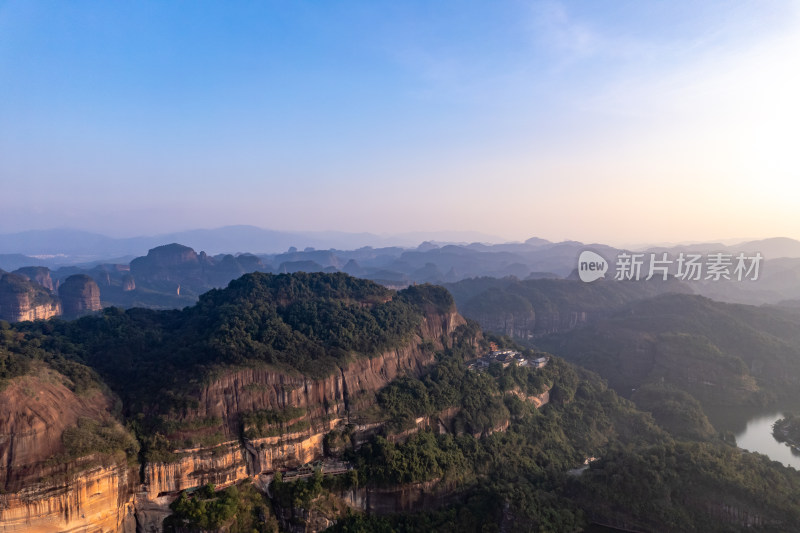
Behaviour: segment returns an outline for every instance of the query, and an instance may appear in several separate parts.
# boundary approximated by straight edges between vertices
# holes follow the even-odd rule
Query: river
[[[730,431],[734,433],[737,445],[743,449],[767,455],[771,459],[800,470],[800,454],[793,452],[791,448],[785,444],[775,440],[772,434],[772,426],[776,420],[783,417],[783,409],[774,408],[766,410],[735,410],[726,412],[710,413],[709,417],[716,428],[723,431]],[[797,412],[797,408],[793,408],[784,410]]]
[[[758,452],[795,469],[800,470],[800,456],[785,444],[775,440],[772,434],[772,427],[775,421],[783,417],[782,412],[775,412],[751,418],[747,423],[745,430],[735,435],[737,444],[741,448],[751,451]]]

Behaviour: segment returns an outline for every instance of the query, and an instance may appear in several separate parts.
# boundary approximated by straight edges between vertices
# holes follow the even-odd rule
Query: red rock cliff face
[[[186,414],[188,419],[218,417],[222,419],[229,435],[235,438],[238,434],[240,413],[261,409],[282,409],[286,407],[301,407],[307,409],[311,418],[318,418],[324,415],[338,417],[343,416],[346,408],[359,407],[349,403],[368,403],[374,401],[374,393],[398,376],[408,373],[418,376],[424,367],[432,363],[434,359],[434,351],[443,348],[445,343],[450,344],[453,331],[466,321],[454,310],[445,314],[427,313],[414,336],[402,346],[388,351],[372,358],[357,359],[336,373],[325,378],[314,380],[268,368],[244,369],[220,377],[201,390],[198,409]],[[431,343],[428,348],[423,347],[424,342]]]
[[[72,318],[96,311],[101,309],[100,294],[100,289],[96,282],[88,276],[83,274],[77,274],[69,277],[59,286],[59,295],[62,301],[62,306],[65,317]]]
[[[7,274],[0,274],[0,320],[14,322],[30,320],[45,319],[61,314],[61,304],[48,290],[24,276],[19,274]]]
[[[353,402],[367,405],[375,401],[375,392],[400,375],[408,373],[418,375],[434,360],[434,351],[452,343],[452,333],[465,321],[454,309],[446,313],[428,312],[414,335],[402,346],[369,359],[357,359],[331,376],[315,380],[267,369],[242,369],[220,377],[202,389],[198,408],[186,414],[188,419],[220,417],[231,440],[212,449],[182,450],[182,459],[173,463],[153,463],[144,465],[144,486],[137,508],[165,508],[169,500],[166,496],[180,490],[212,482],[219,486],[225,486],[242,479],[284,467],[295,467],[323,457],[323,435],[343,422],[348,408],[353,409]],[[306,409],[310,427],[300,432],[239,442],[239,414],[258,409],[281,409],[287,407],[301,407]]]
[[[27,267],[23,267],[14,271],[14,273],[23,276],[32,281],[38,284],[44,288],[52,292],[55,288],[50,274],[50,270],[46,267],[36,266],[31,266]]]
[[[88,456],[73,460],[53,460],[65,450],[61,438],[65,428],[75,425],[79,417],[100,418],[107,416],[110,400],[98,390],[77,396],[63,384],[63,377],[52,371],[41,371],[37,374],[15,378],[0,394],[0,511],[0,533],[14,532],[95,531],[124,531],[133,524],[132,485],[139,478],[123,458]]]
[[[44,466],[46,460],[64,449],[61,439],[64,429],[76,424],[79,417],[98,418],[106,414],[110,401],[98,391],[81,396],[76,395],[61,383],[61,376],[53,371],[43,371],[38,375],[28,375],[15,378],[0,394],[0,482],[0,488],[7,492],[13,492],[22,489],[32,480],[49,475],[50,469]]]
[[[63,384],[63,377],[53,373],[17,378],[0,393],[0,406],[14,406],[0,411],[0,488],[7,494],[0,494],[0,533],[31,531],[109,532],[158,531],[176,491],[211,483],[221,487],[283,467],[295,467],[322,457],[324,434],[345,422],[346,409],[374,402],[375,392],[397,376],[407,373],[418,375],[434,360],[434,351],[451,344],[453,331],[466,321],[453,310],[446,313],[427,312],[416,332],[401,346],[369,359],[356,359],[329,377],[315,380],[267,369],[243,369],[225,374],[201,389],[197,408],[186,414],[186,420],[219,416],[230,438],[217,446],[182,451],[176,462],[143,464],[141,486],[138,472],[119,459],[87,457],[61,465],[46,460],[64,450],[60,438],[65,428],[76,423],[78,417],[104,417],[111,401],[100,393],[77,396]],[[302,431],[240,442],[239,414],[257,409],[280,409],[286,407],[304,407],[309,425]]]
[[[24,491],[8,494],[0,494],[0,533],[53,533],[58,532],[81,533],[109,532],[132,533],[137,529],[131,489],[138,476],[123,462],[105,465],[74,463],[65,466],[70,472],[27,487]]]
[[[153,500],[166,494],[211,483],[218,487],[222,487],[230,485],[249,476],[246,453],[240,442],[237,440],[224,443],[214,447],[202,448],[184,452],[179,460],[169,463],[148,463],[144,465],[144,474],[145,482],[143,489],[147,499]]]

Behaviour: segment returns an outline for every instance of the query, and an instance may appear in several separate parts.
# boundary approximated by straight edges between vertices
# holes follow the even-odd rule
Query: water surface
[[[758,415],[748,420],[745,429],[735,435],[737,445],[741,448],[766,455],[771,459],[800,470],[800,456],[785,444],[777,441],[772,434],[772,425],[785,415],[780,411]]]
[[[786,413],[792,412],[800,414],[800,406],[793,403],[788,403],[780,406],[765,407],[707,408],[706,413],[714,427],[720,431],[733,433],[737,444],[740,448],[766,455],[773,460],[794,468],[800,471],[800,455],[785,444],[775,440],[772,434],[772,425]]]

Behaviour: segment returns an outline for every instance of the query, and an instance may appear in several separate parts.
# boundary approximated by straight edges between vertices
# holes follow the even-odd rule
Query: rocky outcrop
[[[211,483],[218,487],[224,487],[246,478],[281,469],[292,469],[311,462],[323,456],[323,440],[326,433],[340,424],[343,420],[333,420],[324,426],[293,433],[285,433],[272,437],[245,439],[243,444],[238,439],[226,442],[217,446],[191,449],[176,450],[177,460],[167,463],[146,463],[143,470],[144,474],[143,496],[152,501],[165,496],[174,495],[178,491]]]
[[[97,418],[105,416],[110,405],[110,400],[98,391],[77,396],[64,383],[65,378],[56,372],[46,369],[38,369],[35,375],[26,375],[13,379],[0,394],[0,405],[4,406],[0,413],[0,487],[3,491],[12,492],[23,489],[31,480],[50,475],[51,471],[44,465],[47,459],[63,451],[62,434],[66,428],[75,425],[80,417]]]
[[[452,488],[438,480],[433,480],[427,482],[408,484],[385,488],[377,487],[370,487],[356,488],[342,492],[340,496],[348,506],[370,514],[389,514],[413,511],[418,511],[440,507],[455,498]]]
[[[290,533],[319,533],[334,525],[341,516],[345,515],[352,506],[341,496],[327,491],[308,502],[304,507],[282,507],[277,501],[274,507],[281,530]]]
[[[211,264],[212,260],[204,253],[198,254],[191,248],[174,243],[151,249],[146,256],[136,258],[130,262],[130,271],[140,285],[159,291],[175,294],[176,288],[181,286],[200,293],[209,288],[204,275],[205,268]]]
[[[516,396],[522,400],[528,402],[532,403],[537,409],[549,403],[550,399],[550,390],[549,388],[543,392],[537,395],[529,395],[516,388],[512,390],[506,392],[508,394]]]
[[[85,466],[78,462],[63,467],[71,470],[61,475],[27,487],[16,493],[0,494],[0,533],[22,532],[39,533],[67,532],[72,533],[109,532],[132,533],[137,530],[131,493],[132,485],[136,481],[135,470],[130,469],[124,460],[107,465],[95,464],[95,458],[85,458],[92,466]]]
[[[332,430],[344,428],[349,410],[374,403],[376,391],[401,374],[420,375],[434,360],[435,351],[451,344],[454,331],[466,321],[454,310],[439,312],[432,309],[427,312],[415,333],[402,345],[371,358],[356,359],[326,378],[314,379],[272,368],[252,368],[232,370],[198,389],[198,401],[181,416],[184,422],[218,417],[228,440],[213,446],[176,450],[171,462],[149,462],[141,466],[141,476],[121,458],[91,456],[65,461],[52,460],[64,452],[62,433],[83,417],[97,419],[108,415],[110,400],[98,391],[78,396],[70,391],[64,377],[52,371],[14,379],[1,393],[0,405],[14,405],[14,409],[0,413],[0,486],[6,494],[0,495],[0,533],[23,531],[159,531],[164,517],[170,513],[169,505],[179,491],[211,483],[222,488],[247,478],[258,478],[282,468],[294,468],[324,457],[324,436]],[[256,410],[297,408],[301,430],[248,439],[241,438],[241,414]],[[62,286],[71,287],[69,278]],[[91,285],[82,279],[81,286]]]
[[[147,492],[140,492],[135,495],[134,500],[136,523],[136,533],[163,533],[163,520],[172,513],[169,505],[175,498],[174,494],[170,494],[152,499],[148,498]]]
[[[143,468],[144,478],[143,492],[150,501],[160,497],[177,493],[178,491],[211,483],[218,487],[224,487],[250,476],[247,466],[247,460],[243,446],[237,440],[223,443],[217,446],[178,451],[178,460],[167,463],[146,463]]]
[[[44,532],[132,531],[134,526],[131,496],[133,485],[137,480],[136,471],[129,467],[124,457],[90,455],[73,459],[66,456],[62,438],[65,429],[75,425],[79,418],[107,418],[111,400],[96,389],[79,396],[68,389],[64,382],[65,378],[56,372],[43,368],[34,375],[21,376],[12,380],[0,394],[0,480],[0,533],[25,531]]]
[[[251,254],[243,254],[238,256],[226,255],[212,257],[201,251],[199,254],[189,247],[175,243],[150,249],[147,256],[135,258],[130,264],[130,271],[139,286],[172,294],[185,293],[196,296],[212,288],[225,286],[232,280],[247,272],[262,271],[266,268],[257,257]]]
[[[98,285],[105,296],[107,292],[111,292],[122,289],[125,279],[131,279],[130,270],[129,265],[121,264],[107,263],[98,265],[87,271],[68,272],[65,278],[72,274],[81,273],[85,273],[95,280]]]
[[[123,292],[127,292],[135,290],[136,286],[135,281],[133,276],[129,274],[122,277],[122,288]]]
[[[175,243],[161,246],[149,250],[147,256],[134,259],[131,263],[131,270],[135,273],[136,271],[147,270],[151,273],[156,270],[168,269],[172,267],[184,267],[192,265],[196,265],[200,262],[197,254],[192,248]]]
[[[416,334],[403,345],[372,358],[357,359],[336,373],[324,378],[316,380],[267,367],[241,369],[218,378],[200,390],[197,408],[186,413],[187,420],[217,417],[223,420],[229,436],[235,436],[239,428],[239,414],[260,409],[280,410],[289,407],[307,408],[310,419],[345,416],[345,409],[356,410],[373,402],[375,392],[400,375],[405,374],[419,375],[425,367],[433,362],[435,350],[442,349],[456,328],[466,321],[453,310],[442,314],[431,312],[424,317]],[[424,341],[432,343],[426,347]]]
[[[14,271],[14,273],[23,276],[50,291],[54,291],[55,290],[52,278],[51,279],[50,271],[47,267],[37,266],[30,266],[28,267],[23,267]]]
[[[311,428],[303,432],[285,433],[271,437],[258,438],[245,440],[244,446],[248,453],[250,462],[249,467],[252,475],[271,472],[282,469],[293,468],[309,463],[323,456],[324,452],[323,442],[325,434],[334,429],[343,425],[344,419],[334,419],[328,421],[320,426]]]
[[[64,317],[72,318],[100,310],[102,307],[100,300],[100,290],[98,284],[89,276],[82,274],[77,274],[67,277],[59,288],[59,295],[61,299]]]
[[[30,320],[45,319],[61,314],[61,304],[47,289],[21,275],[12,273],[8,273],[0,275],[0,320],[5,320],[9,322],[14,322]]]
[[[143,490],[136,505],[159,517],[168,512],[168,504],[178,491],[211,482],[218,486],[225,486],[243,479],[284,468],[293,468],[322,458],[324,454],[323,439],[328,432],[345,424],[348,410],[365,407],[375,402],[375,392],[401,374],[420,375],[426,366],[433,362],[435,351],[451,343],[452,333],[466,321],[453,309],[446,313],[428,312],[414,335],[402,346],[371,358],[357,359],[330,376],[316,380],[266,367],[241,369],[219,377],[201,389],[197,407],[185,413],[185,421],[220,418],[230,440],[220,446],[178,451],[178,460],[168,463],[147,463],[143,469]],[[283,410],[287,408],[301,408],[306,413],[300,418],[308,423],[306,429],[292,433],[284,432],[277,436],[239,440],[241,425],[240,414],[261,409]]]

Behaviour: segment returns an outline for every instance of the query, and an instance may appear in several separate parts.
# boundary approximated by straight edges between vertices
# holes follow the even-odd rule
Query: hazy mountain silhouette
[[[436,239],[438,243],[483,241],[488,242],[501,242],[502,238],[476,232],[457,231],[451,232],[424,232],[382,236],[366,232],[356,233],[333,231],[311,232],[300,232],[269,230],[247,225],[235,225],[212,229],[199,229],[154,235],[125,238],[115,238],[88,231],[69,229],[34,230],[15,233],[0,234],[0,254],[47,255],[62,255],[70,257],[60,259],[60,264],[74,263],[88,260],[130,255],[139,256],[146,254],[148,250],[170,242],[179,242],[198,250],[204,250],[209,254],[247,252],[263,254],[283,252],[293,247],[302,250],[308,247],[322,249],[354,249],[366,246],[394,246],[413,247],[427,239]]]

